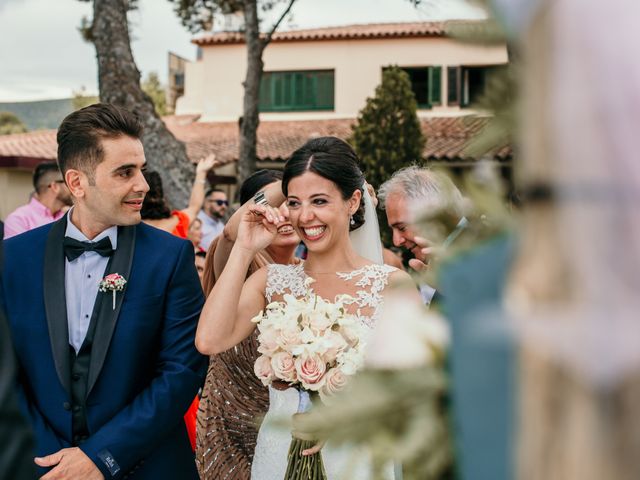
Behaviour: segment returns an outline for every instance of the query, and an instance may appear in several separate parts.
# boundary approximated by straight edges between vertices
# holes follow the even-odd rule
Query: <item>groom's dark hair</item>
[[[101,140],[116,138],[125,135],[135,139],[140,139],[143,127],[137,117],[129,111],[111,104],[99,103],[85,107],[70,114],[62,122],[57,133],[58,152],[57,159],[58,165],[63,176],[69,168],[83,171],[89,177],[89,181],[93,184],[95,171],[98,164],[102,162],[104,155]]]
[[[336,137],[329,136],[311,139],[293,153],[285,165],[283,174],[282,187],[284,195],[288,197],[288,184],[294,178],[310,171],[333,182],[340,191],[344,200],[349,199],[357,188],[363,192],[364,182],[364,176],[359,166],[359,160],[353,148],[345,141]],[[364,201],[361,199],[359,209],[352,215],[353,221],[350,225],[350,230],[355,230],[364,224]]]

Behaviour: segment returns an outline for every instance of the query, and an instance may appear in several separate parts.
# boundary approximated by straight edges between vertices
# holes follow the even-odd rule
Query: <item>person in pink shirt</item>
[[[35,191],[29,203],[18,208],[7,216],[4,227],[4,238],[6,239],[54,221],[60,218],[72,204],[70,193],[55,162],[43,162],[36,167],[33,177],[33,183]]]

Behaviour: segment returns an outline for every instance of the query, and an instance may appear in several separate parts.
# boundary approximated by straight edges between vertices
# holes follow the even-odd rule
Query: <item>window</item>
[[[435,105],[441,105],[441,93],[442,89],[441,85],[442,67],[438,66],[431,66],[427,67],[399,67],[408,74],[412,85],[412,89],[415,95],[418,107],[421,109],[428,109]]]
[[[274,72],[264,72],[261,83],[259,107],[262,112],[319,110],[334,110],[334,70],[322,71]]]
[[[504,66],[483,66],[475,67],[458,66],[447,68],[447,76],[448,90],[447,101],[448,105],[459,105],[463,107],[473,106],[478,100],[482,96],[486,93],[489,77]]]
[[[447,105],[460,105],[460,67],[447,67],[447,84],[448,88],[447,92]]]
[[[174,73],[174,86],[179,88],[184,87],[184,84],[185,74],[182,72],[178,73]]]

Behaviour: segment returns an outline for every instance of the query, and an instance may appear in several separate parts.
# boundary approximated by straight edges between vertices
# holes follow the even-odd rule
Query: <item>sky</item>
[[[97,93],[97,70],[94,46],[83,41],[78,31],[82,18],[91,16],[92,4],[73,0],[0,0],[0,102],[27,101],[70,97],[75,92],[84,89],[89,94]],[[322,27],[362,23],[439,20],[449,18],[479,18],[483,14],[464,0],[427,0],[417,9],[409,0],[297,0],[292,10],[292,15],[282,29]],[[173,52],[190,60],[195,59],[196,47],[190,42],[193,37],[180,23],[168,0],[140,0],[139,10],[130,14],[129,21],[132,28],[132,47],[135,61],[144,78],[151,71],[157,72],[162,82],[166,81],[168,52]],[[263,25],[268,26],[271,18],[265,17]],[[278,14],[275,9],[271,16]]]

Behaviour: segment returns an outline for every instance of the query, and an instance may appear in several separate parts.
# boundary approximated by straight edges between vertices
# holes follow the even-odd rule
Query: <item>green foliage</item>
[[[99,102],[99,98],[96,96],[87,95],[85,87],[81,87],[81,89],[77,91],[73,91],[72,103],[72,107],[74,111]]]
[[[27,128],[17,115],[10,112],[4,111],[0,113],[0,135],[4,135],[27,132]]]
[[[150,97],[154,104],[156,112],[160,116],[167,115],[168,111],[166,101],[166,92],[159,80],[157,72],[150,72],[146,78],[141,84],[142,90]]]
[[[214,14],[226,14],[244,10],[244,2],[241,0],[167,0],[174,5],[174,11],[180,19],[182,24],[192,33],[196,33],[210,30],[213,22]]]
[[[376,89],[374,97],[368,98],[365,106],[358,116],[358,121],[353,130],[352,143],[362,162],[368,182],[377,188],[396,171],[401,168],[420,161],[425,142],[416,112],[417,106],[408,75],[396,66],[384,70],[382,82]]]
[[[384,69],[382,82],[376,89],[374,96],[367,99],[366,104],[359,114],[357,123],[353,128],[351,142],[361,161],[367,181],[376,189],[396,171],[411,164],[421,162],[425,141],[416,112],[417,105],[408,74],[397,67]],[[378,212],[382,238],[385,245],[389,245],[391,237],[384,212]]]
[[[398,371],[384,370],[363,370],[350,379],[346,390],[337,393],[330,405],[322,405],[295,419],[296,430],[319,438],[329,438],[333,445],[348,444],[366,448],[370,453],[374,470],[372,480],[380,480],[387,477],[383,475],[384,466],[395,460],[403,464],[403,479],[408,480],[435,480],[449,477],[453,455],[448,419],[445,413],[447,381],[441,368],[423,367]]]

